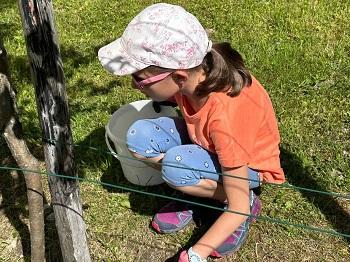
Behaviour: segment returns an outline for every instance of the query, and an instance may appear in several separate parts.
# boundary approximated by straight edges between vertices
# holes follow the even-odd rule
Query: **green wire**
[[[262,184],[264,184],[285,188],[293,189],[321,194],[323,195],[327,195],[339,198],[350,200],[350,195],[346,195],[334,192],[328,192],[314,189],[297,186],[292,185],[286,182],[287,183],[278,184],[276,183],[263,181]],[[260,180],[245,178],[240,177],[211,171],[192,168],[186,167],[182,167],[177,165],[173,165],[166,163],[162,163],[163,166],[173,167],[175,168],[189,170],[197,172],[202,172],[212,174],[216,174],[220,176],[224,176],[255,182],[261,182]],[[132,157],[120,155],[121,154],[114,153],[94,147],[88,146],[84,146],[73,144],[68,144],[76,147],[80,147],[90,149],[95,151],[112,155],[118,158],[122,158],[145,163],[151,163],[150,161],[138,159]],[[50,143],[54,143],[61,144],[60,142],[53,140],[48,139],[44,139],[44,141],[46,141]],[[152,164],[154,164],[153,161]]]
[[[235,211],[213,206],[186,200],[168,196],[149,192],[139,190],[119,185],[116,185],[95,180],[68,176],[51,173],[37,171],[19,168],[3,166],[0,166],[0,170],[11,170],[22,171],[57,177],[69,179],[74,179],[83,182],[87,182],[105,186],[119,189],[137,193],[143,194],[151,196],[164,198],[166,199],[178,201],[194,205],[208,208],[225,212],[228,212],[254,218],[260,220],[282,225],[292,226],[297,228],[301,228],[306,230],[318,232],[327,234],[341,237],[350,238],[350,234],[341,233],[333,230],[324,229],[301,224],[292,223],[288,221],[284,220],[276,219],[265,216],[256,216]]]

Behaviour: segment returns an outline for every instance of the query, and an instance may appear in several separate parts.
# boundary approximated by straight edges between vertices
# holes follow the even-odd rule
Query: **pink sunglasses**
[[[164,79],[173,73],[173,71],[169,72],[162,73],[148,78],[138,81],[136,76],[132,75],[132,77],[133,81],[137,88],[142,89],[147,85],[150,84],[158,82]]]

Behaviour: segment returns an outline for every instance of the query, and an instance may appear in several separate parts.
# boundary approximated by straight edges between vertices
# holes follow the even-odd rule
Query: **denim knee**
[[[162,164],[162,174],[164,181],[171,185],[176,187],[183,186],[189,186],[197,184],[201,178],[199,172],[192,170],[188,162],[192,160],[183,158],[178,149],[178,148],[182,146],[178,146],[172,148],[167,151],[163,159]]]

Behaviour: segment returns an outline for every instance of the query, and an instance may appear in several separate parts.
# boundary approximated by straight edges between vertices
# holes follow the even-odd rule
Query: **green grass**
[[[283,165],[289,182],[295,185],[348,194],[350,190],[350,36],[350,6],[348,1],[304,0],[280,1],[172,1],[183,6],[197,16],[204,26],[213,31],[212,39],[220,41],[229,41],[245,57],[247,65],[269,92],[278,118],[282,141],[281,148]],[[56,25],[59,36],[71,116],[71,123],[75,143],[79,145],[100,147],[107,151],[104,140],[104,128],[111,114],[124,104],[143,97],[130,88],[128,77],[115,78],[101,67],[97,59],[97,49],[118,37],[135,14],[154,1],[103,1],[81,0],[69,1],[55,0],[54,5]],[[94,261],[163,261],[175,255],[181,247],[193,244],[203,230],[194,226],[176,235],[157,235],[149,227],[149,221],[156,210],[164,204],[164,200],[87,183],[81,183],[81,193],[91,255]],[[247,242],[239,252],[223,261],[348,261],[350,240],[266,222],[258,222],[252,226]],[[265,186],[261,196],[264,204],[263,215],[335,230],[350,234],[350,205],[349,201],[291,190]],[[0,32],[8,52],[11,65],[12,84],[18,91],[17,98],[26,138],[37,158],[43,159],[40,142],[41,136],[35,103],[34,90],[31,83],[21,23],[16,0],[2,0],[0,4]],[[24,255],[28,257],[28,213],[24,196],[23,179],[11,177],[8,172],[1,172],[0,247],[0,261],[17,261],[19,256],[15,249],[8,248],[17,239],[24,249]],[[75,155],[79,176],[105,182],[130,186],[123,177],[118,161],[109,155],[78,148]],[[47,224],[48,261],[57,255],[57,239],[53,224]],[[0,155],[1,165],[14,165],[4,142],[0,139]],[[139,189],[166,194],[174,193],[163,184],[159,187]]]

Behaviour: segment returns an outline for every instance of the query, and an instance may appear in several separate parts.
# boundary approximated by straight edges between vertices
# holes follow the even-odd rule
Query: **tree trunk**
[[[38,171],[40,170],[40,165],[36,158],[30,153],[26,143],[22,138],[22,128],[18,117],[14,91],[13,91],[8,80],[9,72],[7,58],[7,53],[0,38],[0,129],[15,160],[20,168],[29,170]],[[40,174],[23,171],[27,189],[30,228],[31,248],[31,261],[45,261],[45,246],[44,223],[43,192]]]
[[[59,46],[55,29],[51,1],[45,0],[20,0],[19,4],[23,25],[32,77],[34,83],[36,94],[36,100],[44,144],[44,148],[46,167],[49,173],[75,177],[74,155],[72,143],[72,138],[64,80],[63,67],[59,50]],[[88,249],[85,224],[83,220],[78,180],[72,179],[66,179],[53,176],[49,176],[49,183],[57,230],[58,232],[63,259],[66,261],[91,261]]]

